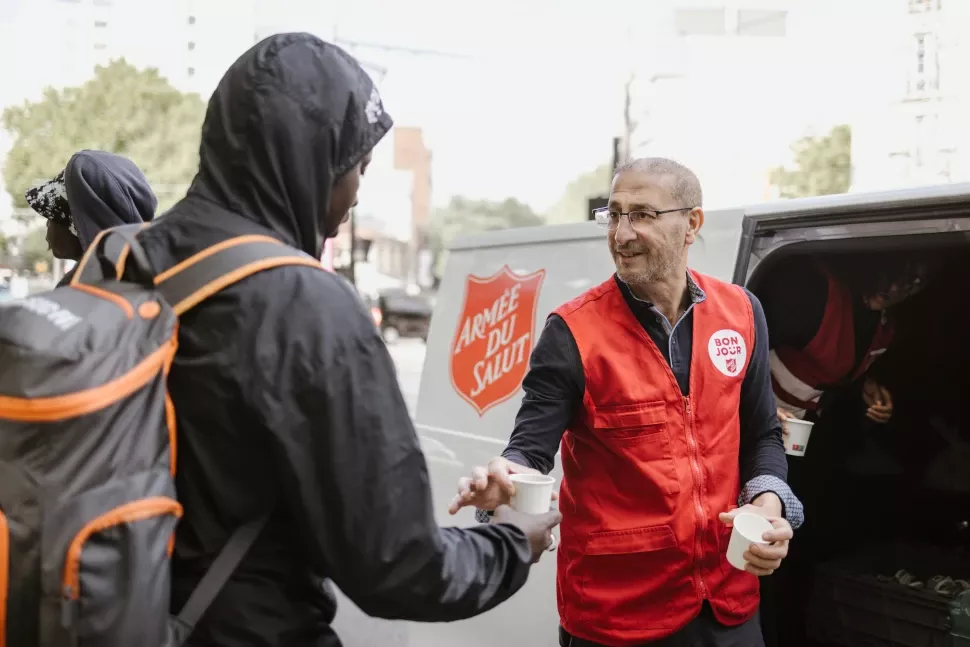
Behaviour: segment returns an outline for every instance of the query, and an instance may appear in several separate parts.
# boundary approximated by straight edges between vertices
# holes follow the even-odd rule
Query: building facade
[[[970,40],[966,37],[970,22],[970,3],[963,0],[885,0],[892,10],[891,17],[879,26],[891,36],[883,51],[882,66],[868,84],[875,100],[868,113],[853,123],[853,190],[871,190],[970,181]]]
[[[623,128],[631,157],[658,156],[675,158],[694,170],[703,184],[707,207],[728,207],[772,198],[771,170],[790,162],[792,143],[805,136],[825,133],[834,125],[849,122],[863,91],[851,78],[865,61],[857,56],[858,31],[868,9],[878,15],[880,8],[871,0],[668,0],[643,4],[623,55],[631,62],[630,121]]]

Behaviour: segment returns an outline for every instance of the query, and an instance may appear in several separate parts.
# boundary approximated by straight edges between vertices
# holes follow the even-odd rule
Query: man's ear
[[[704,222],[704,212],[702,208],[697,207],[692,209],[688,214],[688,229],[686,233],[686,238],[685,242],[688,244],[693,244],[699,236],[699,234]]]

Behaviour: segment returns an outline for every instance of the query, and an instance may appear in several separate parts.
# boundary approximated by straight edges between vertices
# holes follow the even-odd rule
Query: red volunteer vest
[[[863,375],[877,358],[888,348],[893,336],[893,329],[888,323],[882,322],[878,325],[869,348],[861,363],[856,368],[855,326],[851,293],[831,273],[823,269],[828,279],[828,296],[821,324],[814,338],[803,350],[787,347],[776,348],[771,354],[772,385],[778,400],[794,409],[815,410],[825,388],[850,383]]]
[[[692,272],[708,298],[693,308],[693,337],[689,397],[684,397],[666,360],[630,310],[613,278],[559,308],[556,313],[564,319],[576,340],[585,370],[586,388],[582,410],[564,435],[561,452],[564,475],[560,490],[561,530],[557,575],[558,605],[562,626],[573,636],[611,646],[637,645],[677,632],[699,613],[703,600],[708,599],[719,622],[734,626],[752,617],[760,603],[758,578],[733,568],[724,558],[731,531],[717,519],[719,513],[736,507],[739,490],[739,405],[741,385],[755,341],[751,304],[741,288]]]

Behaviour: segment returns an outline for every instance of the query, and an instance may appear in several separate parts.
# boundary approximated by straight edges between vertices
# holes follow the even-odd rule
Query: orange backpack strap
[[[122,226],[99,233],[80,262],[70,285],[120,278],[130,258],[143,272],[153,277],[154,286],[179,316],[213,294],[259,271],[285,265],[302,265],[323,270],[318,260],[270,236],[262,235],[244,235],[228,239],[209,247],[168,269],[156,274],[137,240],[137,234],[145,225]]]
[[[268,269],[285,265],[302,265],[322,270],[320,261],[269,236],[246,235],[229,239],[205,249],[186,260],[156,275],[154,279],[156,289],[160,291],[177,315],[182,314],[213,294],[255,273]]]

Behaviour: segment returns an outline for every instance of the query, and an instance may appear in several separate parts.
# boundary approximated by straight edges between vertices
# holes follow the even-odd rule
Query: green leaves
[[[849,125],[840,125],[833,128],[828,135],[819,137],[807,137],[797,141],[792,146],[795,162],[795,169],[779,167],[772,172],[771,183],[778,188],[782,198],[791,198],[845,193],[849,190],[851,182],[851,131]]]
[[[82,149],[104,150],[128,157],[139,166],[156,189],[161,212],[181,197],[197,171],[199,138],[206,106],[197,94],[185,94],[176,89],[154,69],[139,70],[121,59],[96,68],[94,77],[79,87],[60,89],[47,88],[39,101],[11,107],[2,112],[2,125],[13,135],[14,144],[8,155],[3,180],[17,207],[26,209],[23,192],[36,183],[49,179],[64,168],[71,155]]]

